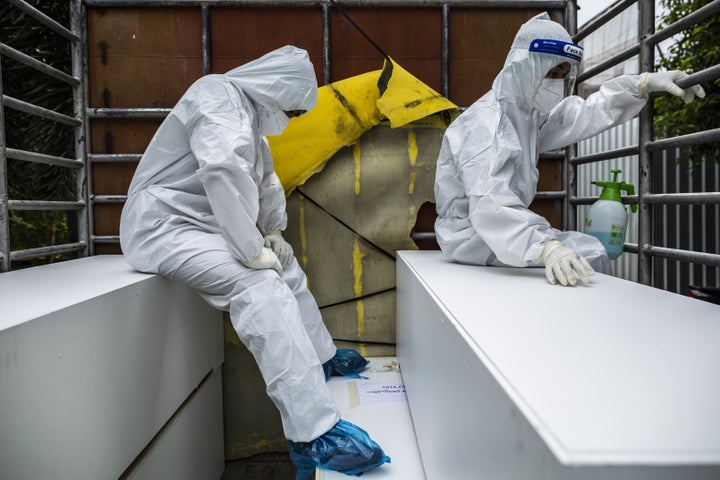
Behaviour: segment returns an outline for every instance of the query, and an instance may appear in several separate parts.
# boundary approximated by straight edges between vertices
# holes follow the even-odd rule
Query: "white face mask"
[[[258,109],[259,129],[260,135],[272,136],[281,134],[291,119],[281,110],[276,112],[269,112],[263,109]]]
[[[534,100],[536,108],[541,114],[548,114],[555,106],[561,102],[565,95],[565,79],[556,79],[544,78]]]

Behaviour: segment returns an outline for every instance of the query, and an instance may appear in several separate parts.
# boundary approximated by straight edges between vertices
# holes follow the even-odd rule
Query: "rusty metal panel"
[[[119,235],[119,229],[120,217],[123,205],[119,203],[96,203],[94,207],[94,229],[95,235],[106,236]]]
[[[88,9],[89,107],[135,108],[140,107],[172,107],[192,82],[202,75],[200,8],[114,8],[110,9]]]
[[[502,67],[516,33],[520,25],[543,10],[533,9],[495,9],[451,8],[450,12],[449,27],[450,34],[449,51],[449,99],[460,106],[468,106],[487,92]]]
[[[346,8],[346,12],[386,54],[393,58],[396,62],[434,90],[441,91],[442,14],[441,8]],[[330,44],[331,80],[336,81],[370,71],[381,69],[383,65],[383,57],[349,22],[346,18],[333,9],[330,16]]]
[[[117,255],[122,254],[122,252],[119,244],[107,244],[101,243],[96,245],[95,250],[95,255]]]
[[[323,74],[323,54],[322,9],[318,7],[311,8],[295,7],[291,8],[273,7],[218,7],[210,9],[210,37],[211,65],[213,73],[223,73],[233,68],[253,60],[274,49],[290,44],[307,50],[313,63],[318,81],[322,84]]]
[[[92,165],[93,193],[97,195],[124,195],[126,194],[137,164],[136,162],[114,162],[112,163],[96,163]]]
[[[101,154],[123,153],[128,154],[142,154],[162,121],[157,119],[121,119],[91,119],[91,138],[90,148],[92,153]]]

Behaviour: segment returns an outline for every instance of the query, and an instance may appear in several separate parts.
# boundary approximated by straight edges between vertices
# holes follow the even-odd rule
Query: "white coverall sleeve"
[[[274,164],[268,143],[263,137],[262,148],[264,176],[260,186],[259,197],[259,214],[257,223],[258,227],[263,235],[273,231],[284,231],[287,225],[286,202],[284,189],[279,178],[274,171]]]
[[[254,138],[249,118],[239,104],[239,99],[228,94],[223,86],[208,85],[206,93],[213,95],[213,101],[201,103],[192,113],[187,125],[191,149],[199,164],[198,175],[231,254],[246,264],[260,253],[264,243],[263,237],[256,225],[259,209],[259,199],[258,188],[249,173],[255,161],[255,144],[259,139]]]
[[[555,233],[547,220],[526,208],[535,193],[536,185],[522,185],[521,175],[517,172],[521,154],[515,134],[497,135],[495,144],[466,161],[461,167],[464,185],[469,198],[469,217],[472,227],[503,264],[514,266],[526,266],[539,258],[544,243],[556,237]],[[520,191],[529,197],[525,202]],[[527,168],[535,168],[533,164]]]
[[[603,83],[599,91],[591,95],[585,100],[577,96],[571,96],[564,99],[556,108],[552,110],[546,122],[540,127],[539,138],[539,149],[541,153],[564,147],[595,135],[611,127],[629,120],[640,112],[648,100],[648,96],[640,93],[640,75],[624,75]]]

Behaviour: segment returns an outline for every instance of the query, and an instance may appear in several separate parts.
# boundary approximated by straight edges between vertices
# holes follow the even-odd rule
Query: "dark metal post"
[[[0,67],[0,273],[10,270],[10,250],[9,227],[8,193],[7,188],[7,160],[6,151],[5,128],[2,74],[2,70]],[[2,55],[0,55],[0,66],[2,62]]]
[[[208,4],[204,3],[201,5],[202,43],[202,63],[203,75],[207,75],[211,73],[211,50],[210,27],[210,16]]]
[[[639,183],[638,196],[639,200],[638,219],[638,282],[650,286],[652,282],[652,256],[646,252],[646,247],[652,244],[652,206],[644,201],[644,196],[652,193],[652,152],[648,150],[647,145],[653,138],[653,102],[649,101],[640,113],[639,120]],[[638,4],[639,12],[639,39],[640,43],[639,66],[640,72],[652,72],[654,68],[654,46],[647,42],[647,38],[653,34],[655,29],[655,7],[654,0],[640,0]]]

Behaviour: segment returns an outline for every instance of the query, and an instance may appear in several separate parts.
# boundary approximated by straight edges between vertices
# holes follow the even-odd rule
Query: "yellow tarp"
[[[389,120],[393,129],[441,111],[458,108],[454,104],[424,84],[389,58],[385,63],[383,70],[376,70],[318,88],[318,101],[314,109],[302,116],[292,119],[282,135],[268,137],[275,164],[275,169],[287,194],[303,183],[314,174],[321,171],[327,161],[341,148],[355,143],[362,134],[385,119]]]

